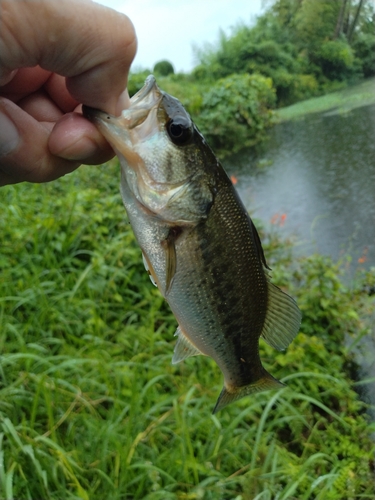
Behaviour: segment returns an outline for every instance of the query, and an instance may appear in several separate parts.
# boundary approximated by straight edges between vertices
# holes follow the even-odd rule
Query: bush
[[[161,60],[154,65],[153,71],[155,75],[166,76],[171,75],[169,74],[174,74],[174,68],[172,64],[167,60]]]
[[[289,88],[288,103],[289,104],[316,96],[319,92],[319,84],[317,80],[314,75],[310,74],[298,74],[293,76],[293,81],[291,87]]]
[[[270,109],[275,103],[275,93],[271,79],[257,74],[245,74],[241,75],[234,75],[221,79],[204,94],[202,106],[203,110],[197,121],[207,141],[215,151],[222,155],[238,151],[245,147],[253,146],[265,139],[267,129],[271,124],[272,113]]]
[[[320,48],[314,55],[314,59],[316,59],[321,67],[324,76],[331,80],[343,80],[352,74],[354,67],[354,56],[352,48],[346,42],[339,40],[327,41],[321,44]]]
[[[369,77],[375,75],[375,38],[374,34],[360,33],[357,38],[353,44],[353,48],[355,53],[356,58],[358,58],[360,62],[363,74],[365,77]]]

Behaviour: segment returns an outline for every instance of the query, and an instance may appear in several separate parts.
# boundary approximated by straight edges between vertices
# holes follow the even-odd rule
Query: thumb
[[[77,101],[103,110],[115,114],[117,102],[126,88],[128,71],[136,51],[136,38],[134,28],[128,17],[111,9],[87,0],[35,0],[31,2],[27,0],[1,0],[0,39],[1,52],[0,57],[1,77],[8,78],[11,71],[24,67],[30,67],[38,65],[47,70],[65,76],[68,90]]]

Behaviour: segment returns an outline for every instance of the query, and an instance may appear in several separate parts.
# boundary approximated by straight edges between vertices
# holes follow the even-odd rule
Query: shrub
[[[171,75],[169,74],[174,74],[174,68],[172,64],[167,60],[161,60],[154,65],[153,71],[155,75],[166,76]]]
[[[203,97],[203,110],[197,121],[209,144],[220,154],[224,155],[230,152],[236,152],[245,147],[252,146],[262,141],[266,135],[266,130],[271,124],[272,113],[270,109],[275,103],[275,91],[272,84],[272,80],[258,74],[244,74],[242,75],[234,75],[221,79],[206,92]]]
[[[353,44],[353,48],[355,52],[355,56],[359,59],[361,64],[363,74],[366,78],[375,75],[375,38],[374,34],[360,33],[357,38]]]
[[[319,50],[315,53],[314,57],[319,63],[322,69],[323,74],[328,78],[332,80],[338,79],[339,80],[344,79],[352,73],[354,61],[354,56],[352,48],[346,42],[339,40],[327,41],[321,44]]]

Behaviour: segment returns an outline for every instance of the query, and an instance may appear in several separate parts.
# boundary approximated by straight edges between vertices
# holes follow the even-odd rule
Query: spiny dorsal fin
[[[172,360],[172,364],[176,364],[185,359],[189,357],[204,354],[200,350],[195,347],[191,342],[184,334],[179,326],[176,331],[175,336],[179,336],[175,347],[173,356]]]
[[[298,333],[300,327],[302,315],[295,301],[272,283],[268,282],[268,305],[264,324],[261,336],[268,344],[278,350],[285,350]]]
[[[273,377],[265,369],[263,376],[253,384],[241,387],[237,387],[231,392],[224,386],[219,396],[213,411],[213,415],[228,405],[233,402],[240,399],[245,396],[263,391],[275,389],[279,389],[285,387],[285,385]]]

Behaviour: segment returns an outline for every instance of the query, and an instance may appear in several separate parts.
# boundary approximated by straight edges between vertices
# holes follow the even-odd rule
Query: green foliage
[[[278,352],[261,342],[260,355],[268,370],[287,384],[286,389],[245,398],[213,417],[211,411],[222,384],[222,375],[213,361],[205,357],[195,357],[173,367],[171,362],[176,322],[157,289],[150,283],[124,212],[118,191],[118,166],[115,161],[102,167],[83,167],[67,177],[46,185],[23,184],[1,188],[0,319],[0,497],[6,499],[130,499],[171,500],[264,499],[333,500],[374,498],[373,470],[374,442],[369,438],[374,426],[366,420],[365,407],[353,390],[352,375],[353,360],[347,339],[354,342],[364,332],[358,306],[363,296],[360,286],[350,294],[337,277],[338,269],[327,259],[317,256],[297,262],[291,267],[290,253],[271,232],[261,235],[275,282],[295,296],[305,315],[300,333],[286,352]]]
[[[217,46],[196,51],[200,63],[193,72],[194,77],[201,81],[213,80],[234,74],[257,73],[272,78],[276,93],[278,106],[282,106],[336,89],[341,82],[341,87],[354,79],[375,74],[374,53],[375,42],[373,5],[368,1],[360,2],[346,2],[339,0],[276,0],[263,15],[258,18],[254,26],[241,25],[234,29],[230,37],[221,32]]]
[[[166,76],[171,75],[169,74],[174,74],[174,68],[172,64],[167,60],[161,60],[154,65],[153,71],[155,75]]]
[[[190,114],[194,117],[200,113],[202,106],[202,95],[208,86],[201,83],[198,84],[191,76],[183,74],[170,74],[167,76],[161,76],[155,75],[158,85],[162,90],[179,99]],[[132,96],[142,88],[147,77],[147,76],[152,73],[147,70],[141,70],[143,71],[130,73],[128,87],[130,96]]]
[[[360,33],[355,40],[353,44],[353,49],[355,53],[356,58],[361,62],[361,68],[364,76],[367,77],[374,75],[375,69],[375,37],[373,34],[365,33]]]
[[[197,122],[209,144],[214,150],[222,155],[231,152],[235,152],[242,148],[252,146],[258,143],[266,137],[265,131],[270,126],[272,114],[270,110],[275,101],[275,95],[271,79],[255,74],[251,75],[245,74],[243,75],[234,75],[221,79],[203,95],[202,112],[198,118]]]
[[[176,74],[161,78],[157,78],[158,85],[166,92],[180,100],[186,109],[191,115],[193,119],[202,111],[203,93],[208,89],[206,85],[197,83],[195,80],[188,75],[180,74]]]
[[[129,96],[131,97],[139,91],[143,86],[147,77],[151,74],[151,70],[150,72],[148,69],[136,72],[131,72],[129,75],[128,84],[128,88]]]
[[[303,117],[307,114],[314,113],[319,113],[335,109],[335,113],[347,113],[356,107],[367,106],[375,104],[375,94],[374,92],[375,78],[370,78],[358,84],[348,87],[336,92],[332,92],[323,96],[313,98],[276,110],[275,115],[276,120],[286,120],[295,119]],[[339,81],[336,85],[340,85]]]
[[[343,80],[349,77],[353,73],[354,65],[354,56],[353,51],[347,42],[339,40],[325,41],[314,54],[314,59],[319,65],[324,76],[333,80]]]

